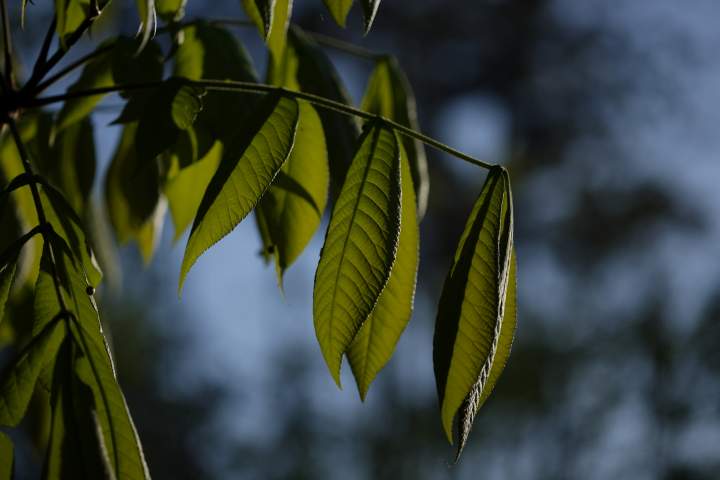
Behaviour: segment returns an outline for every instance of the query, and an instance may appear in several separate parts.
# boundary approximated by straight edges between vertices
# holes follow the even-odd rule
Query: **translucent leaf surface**
[[[356,334],[375,306],[381,293],[387,284],[396,255],[400,232],[401,188],[400,147],[394,133],[378,124],[368,126],[358,152],[353,160],[333,211],[316,273],[313,297],[313,314],[316,333],[324,358],[335,381],[340,384],[341,357],[352,342]]]
[[[419,235],[414,192],[406,153],[401,148],[401,173],[402,191],[401,226],[397,256],[387,284],[381,294],[375,307],[358,332],[347,353],[347,357],[353,372],[361,398],[364,399],[372,381],[390,359],[398,341],[412,315],[419,256]]]
[[[440,399],[442,423],[449,440],[453,442],[453,420],[462,408],[458,434],[458,454],[462,450],[481,399],[486,397],[492,384],[488,379],[495,360],[502,364],[507,357],[500,349],[507,343],[500,338],[508,329],[504,328],[505,308],[508,289],[513,242],[512,227],[513,223],[512,201],[508,173],[501,167],[494,167],[490,171],[479,197],[474,206],[460,240],[450,272],[445,282],[438,309],[434,341],[434,363],[438,394]]]
[[[345,28],[346,20],[347,16],[353,4],[353,0],[323,0],[327,8],[338,25]]]
[[[416,103],[413,91],[407,78],[394,57],[386,57],[377,61],[369,81],[362,103],[362,109],[383,116],[418,131],[420,130],[417,115]],[[417,196],[418,216],[421,221],[427,208],[429,189],[429,179],[425,148],[421,141],[407,137],[403,137],[403,144],[408,155],[413,181]]]
[[[220,164],[203,197],[193,224],[182,264],[180,278],[180,289],[190,268],[201,254],[235,228],[255,207],[289,156],[294,142],[299,115],[299,108],[296,100],[273,95],[268,95],[254,114],[251,124],[239,131],[236,140],[226,148]]]

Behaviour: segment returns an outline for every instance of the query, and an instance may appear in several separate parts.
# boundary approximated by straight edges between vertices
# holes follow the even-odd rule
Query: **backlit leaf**
[[[254,114],[251,124],[239,131],[236,140],[225,149],[221,162],[204,195],[191,231],[181,269],[180,280],[180,289],[189,270],[201,254],[235,228],[255,207],[289,156],[294,142],[299,115],[298,103],[293,99],[271,94],[265,98]]]
[[[365,320],[372,311],[388,281],[396,256],[400,232],[401,188],[400,146],[394,133],[376,122],[368,126],[363,136],[360,147],[353,160],[333,211],[316,273],[313,297],[313,314],[316,333],[324,358],[336,383],[340,384],[341,358]]]
[[[361,4],[363,9],[364,23],[364,31],[366,35],[369,32],[377,12],[381,0],[362,0]]]
[[[327,8],[330,12],[337,24],[342,27],[345,27],[346,23],[346,19],[349,12],[353,4],[353,0],[323,0]]]
[[[334,67],[324,52],[314,40],[297,27],[292,26],[288,33],[289,41],[297,57],[297,70],[295,75],[300,90],[327,98],[348,105],[353,104]],[[343,184],[348,167],[354,155],[359,131],[358,126],[354,118],[326,109],[318,111],[321,118],[326,140],[330,166],[330,175],[335,188],[339,189]]]
[[[158,16],[166,22],[181,20],[184,15],[184,10],[187,0],[155,0],[155,6]]]
[[[13,476],[14,462],[14,446],[9,437],[2,432],[0,432],[0,480],[11,480]]]
[[[462,235],[440,299],[434,337],[434,363],[438,394],[440,399],[442,423],[449,441],[453,443],[453,420],[460,413],[458,433],[458,456],[464,445],[478,407],[487,396],[499,372],[489,381],[495,363],[504,364],[509,346],[506,335],[512,336],[513,325],[504,325],[506,306],[509,288],[513,239],[513,213],[509,177],[503,167],[494,167],[490,171],[479,197],[474,206]],[[514,292],[510,301],[514,305]]]
[[[413,91],[407,78],[394,57],[385,57],[378,60],[372,73],[362,103],[362,108],[369,112],[374,113],[395,121],[416,131],[420,131],[417,115],[416,103]],[[421,221],[427,208],[429,188],[429,179],[425,148],[421,141],[407,137],[403,137],[403,144],[408,155],[413,181],[417,195],[418,216]]]
[[[276,4],[281,2],[284,0],[241,0],[246,13],[251,20],[257,25],[263,37],[267,40],[272,32],[274,22],[273,22],[276,9]]]
[[[364,399],[372,381],[389,360],[399,339],[412,315],[419,256],[419,235],[414,191],[407,156],[401,148],[401,173],[402,191],[401,226],[397,256],[387,284],[381,294],[373,311],[363,324],[347,352],[347,357],[353,372],[361,398]]]
[[[299,102],[299,119],[294,146],[289,158],[278,174],[269,190],[263,197],[256,211],[257,220],[265,225],[264,251],[271,255],[275,262],[280,284],[285,271],[303,251],[320,224],[326,203],[329,178],[325,140],[320,119],[314,108],[306,102]]]

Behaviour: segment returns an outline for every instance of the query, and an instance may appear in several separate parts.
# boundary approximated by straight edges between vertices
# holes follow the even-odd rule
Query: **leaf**
[[[203,158],[181,170],[164,185],[164,193],[167,198],[170,212],[175,228],[175,240],[178,240],[181,235],[191,224],[196,214],[206,189],[217,169],[223,155],[223,148],[221,142],[216,142],[211,149]]]
[[[73,317],[68,326],[73,338],[82,355],[75,358],[75,372],[80,380],[90,388],[94,401],[94,408],[97,413],[99,429],[102,434],[102,445],[106,450],[114,478],[131,478],[142,479],[149,478],[141,446],[123,395],[117,383],[113,362],[102,329],[93,297],[87,293],[89,285],[77,263],[72,260],[67,246],[62,239],[56,236],[50,236],[50,244],[53,251],[61,287],[65,297],[67,306]],[[62,309],[57,302],[57,296],[49,295],[43,301],[43,311],[58,312]],[[52,276],[45,267],[40,275],[47,278]],[[45,258],[48,259],[46,246]]]
[[[45,328],[40,330],[18,356],[14,362],[6,367],[2,374],[2,382],[0,386],[0,426],[13,427],[17,426],[23,418],[33,393],[38,378],[43,368],[47,366],[55,355],[65,335],[65,330],[63,322],[51,322],[49,318]],[[39,279],[35,297],[43,297],[49,293],[44,283]],[[51,316],[57,315],[57,309]],[[52,290],[52,296],[56,292]]]
[[[136,0],[136,3],[141,24],[139,30],[143,34],[141,40],[139,51],[142,51],[148,44],[151,38],[155,33],[157,22],[154,0]]]
[[[329,178],[325,140],[320,119],[314,108],[306,102],[299,102],[299,118],[295,142],[289,157],[256,209],[256,218],[266,226],[266,234],[264,238],[264,252],[272,252],[281,286],[284,273],[306,247],[320,224],[326,204]]]
[[[205,23],[200,23],[184,30],[185,39],[176,52],[174,75],[194,80],[204,79],[217,80],[228,80],[250,82],[258,82],[249,56],[232,34],[225,29]],[[210,136],[225,143],[233,137],[255,104],[256,99],[254,95],[229,92],[210,91],[203,99],[204,107],[196,123],[196,127],[206,130]]]
[[[86,64],[79,78],[67,89],[68,93],[72,93],[78,91],[84,91],[96,88],[107,87],[113,85],[112,66],[111,68],[113,56],[111,52],[107,52],[96,57]],[[68,99],[64,104],[57,117],[56,127],[57,131],[61,131],[76,122],[88,116],[105,95],[94,95],[80,98]],[[111,41],[106,41],[99,46],[97,50],[107,48],[111,43]]]
[[[378,60],[372,73],[363,99],[361,108],[371,113],[377,114],[395,121],[416,131],[420,131],[417,115],[416,102],[410,83],[394,57],[385,57]],[[429,187],[429,177],[425,150],[422,141],[403,136],[403,144],[408,155],[414,185],[417,193],[418,216],[421,221],[427,209]]]
[[[156,208],[159,198],[159,174],[157,163],[153,160],[143,163],[136,152],[134,141],[137,129],[137,124],[129,124],[124,129],[114,156],[107,173],[105,185],[106,200],[107,208],[112,225],[120,243],[123,244],[132,239],[141,228],[151,217]]]
[[[158,16],[166,22],[180,21],[183,18],[185,11],[184,11],[187,0],[155,0],[155,5]]]
[[[381,294],[375,307],[360,329],[347,352],[347,356],[355,378],[361,398],[364,400],[371,383],[380,371],[390,359],[397,343],[412,315],[419,258],[419,234],[414,191],[407,156],[401,148],[401,183],[402,188],[401,227],[397,255],[387,285]]]
[[[461,408],[458,438],[458,457],[464,446],[481,398],[486,398],[497,377],[492,381],[488,379],[496,361],[501,365],[508,356],[504,349],[507,344],[506,332],[511,336],[514,326],[504,324],[513,242],[513,213],[509,179],[506,171],[501,167],[493,167],[490,171],[479,197],[474,206],[462,235],[440,299],[434,337],[434,365],[443,426],[450,442],[453,442],[453,420]],[[514,293],[509,303],[514,304]]]
[[[352,104],[349,96],[332,64],[324,52],[311,37],[295,26],[291,26],[289,30],[289,42],[296,53],[297,59],[297,71],[295,75],[300,90],[327,98],[348,105]],[[344,181],[350,161],[354,156],[359,130],[354,118],[335,112],[324,110],[319,112],[322,122],[326,140],[330,166],[330,174],[334,185],[339,190]]]
[[[272,32],[274,16],[276,8],[277,1],[281,2],[284,0],[241,0],[246,13],[251,20],[257,25],[263,38],[267,40]]]
[[[365,36],[369,32],[377,12],[381,0],[362,0],[361,4],[363,9],[364,23],[364,30]]]
[[[160,81],[163,76],[163,65],[164,59],[162,51],[157,42],[146,39],[119,37],[113,50],[111,68],[114,84],[120,85],[138,83],[151,83]],[[132,92],[119,92],[125,98],[133,97],[148,98],[147,92],[134,91]],[[137,0],[142,3],[147,0]]]
[[[349,12],[353,4],[353,0],[323,0],[328,10],[329,10],[335,21],[339,26],[344,27],[346,26],[346,19]]]
[[[251,124],[241,130],[235,142],[228,146],[219,166],[204,195],[193,224],[182,264],[180,278],[180,289],[189,270],[201,254],[226,235],[255,207],[288,157],[293,146],[299,115],[298,103],[293,99],[270,94],[264,100],[255,113]]]
[[[0,432],[0,480],[12,480],[14,467],[14,446],[9,437],[2,432]]]
[[[358,151],[353,160],[333,211],[316,273],[313,297],[313,314],[316,333],[325,360],[336,383],[340,385],[341,358],[365,320],[372,311],[388,281],[396,256],[400,231],[401,187],[400,147],[393,132],[376,123],[367,128]]]

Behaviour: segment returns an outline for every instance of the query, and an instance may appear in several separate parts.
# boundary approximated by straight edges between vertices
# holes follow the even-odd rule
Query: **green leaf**
[[[61,287],[72,319],[69,323],[69,328],[73,338],[82,355],[75,358],[75,372],[80,380],[89,387],[92,392],[99,428],[102,434],[102,446],[106,451],[114,478],[133,478],[140,479],[149,478],[141,446],[124,398],[117,382],[111,355],[103,333],[94,299],[89,293],[89,284],[77,262],[73,261],[66,243],[58,236],[51,236],[50,240],[53,251]],[[43,299],[42,311],[59,312],[61,308],[57,301],[57,297],[53,294]],[[46,278],[52,278],[47,268],[43,268],[41,275]],[[46,245],[45,265],[49,259],[48,250]]]
[[[264,251],[272,254],[275,261],[280,285],[284,273],[306,247],[320,224],[326,204],[329,178],[325,140],[320,119],[314,108],[306,102],[299,102],[299,120],[294,145],[290,156],[256,209],[256,219],[265,225]]]
[[[352,104],[349,96],[330,60],[314,40],[297,27],[292,26],[289,31],[289,42],[296,53],[297,59],[297,70],[295,75],[300,90],[327,98],[348,105]],[[359,130],[355,119],[349,116],[323,109],[319,112],[322,122],[326,140],[330,166],[330,173],[334,186],[339,190],[343,183],[350,162],[355,152]]]
[[[65,42],[68,36],[75,32],[86,19],[92,17],[96,17],[109,2],[109,0],[100,0],[96,1],[90,0],[55,0],[56,26],[56,31],[60,40],[61,45],[65,46]],[[22,9],[24,10],[24,4]]]
[[[380,2],[380,0],[362,0],[361,4],[363,9],[364,25],[364,32],[366,35],[369,31],[375,18]]]
[[[323,0],[327,8],[330,12],[337,24],[342,27],[345,27],[346,23],[346,19],[349,12],[353,4],[353,0]]]
[[[111,52],[105,52],[87,63],[77,81],[68,88],[68,93],[72,93],[78,91],[84,91],[96,88],[107,87],[113,85],[112,66],[112,58],[113,56]],[[56,127],[57,131],[61,131],[76,122],[88,116],[99,102],[100,102],[105,95],[95,95],[79,98],[69,99],[65,102],[57,118]],[[107,41],[100,45],[97,50],[107,48],[111,41]]]
[[[313,314],[316,333],[325,360],[336,383],[340,385],[341,356],[351,344],[356,334],[375,306],[388,281],[396,256],[400,232],[401,188],[400,146],[394,133],[377,122],[368,126],[333,210],[316,273],[313,297]]]
[[[274,18],[277,1],[281,2],[284,0],[241,0],[246,13],[251,20],[257,25],[263,38],[268,39],[272,31],[274,24]]]
[[[397,255],[388,282],[372,312],[363,324],[347,352],[347,356],[355,378],[361,398],[364,400],[371,383],[380,371],[390,359],[397,343],[412,315],[419,256],[419,236],[415,197],[407,156],[401,147],[401,178],[402,190],[401,227]]]
[[[118,146],[107,173],[105,189],[108,211],[112,225],[121,244],[131,239],[134,235],[151,217],[156,207],[159,197],[159,174],[156,162],[152,159],[144,164],[136,151],[134,143],[138,124],[128,124],[123,131]]]
[[[97,287],[102,279],[102,273],[94,256],[90,243],[85,235],[83,221],[73,210],[61,193],[51,186],[46,184],[39,188],[41,200],[49,223],[53,226],[54,232],[68,244],[74,259],[82,264],[83,269],[93,287]]]
[[[453,422],[458,412],[460,417],[458,436],[458,457],[464,446],[477,410],[489,393],[499,372],[492,381],[488,380],[496,362],[501,365],[507,358],[509,346],[506,336],[514,331],[514,321],[504,326],[508,289],[510,275],[511,255],[513,247],[513,212],[509,178],[503,167],[492,167],[480,195],[474,206],[462,235],[440,299],[434,337],[434,365],[443,426],[450,442],[453,443]],[[514,305],[514,292],[509,303]]]
[[[0,386],[0,426],[13,427],[17,426],[24,416],[41,372],[54,357],[66,333],[63,322],[49,322],[52,318],[56,316],[59,310],[54,310],[51,317],[45,321],[47,327],[39,330],[13,363],[7,366],[2,373],[2,382]],[[41,277],[38,281],[36,292],[36,305],[44,303],[44,297],[49,294],[55,295],[54,289],[48,290],[46,282]],[[47,312],[36,312],[36,317]]]
[[[164,59],[161,47],[154,41],[147,41],[136,38],[119,37],[113,50],[111,68],[114,83],[120,85],[138,83],[150,83],[160,81],[163,75],[163,65]],[[122,96],[126,97],[143,95],[139,92],[127,93],[121,92]],[[142,3],[146,0],[138,0]],[[148,0],[151,4],[153,0]]]
[[[257,78],[249,56],[231,33],[222,28],[204,23],[200,23],[184,30],[185,38],[175,54],[175,75],[193,80],[205,79],[256,82]],[[203,128],[214,138],[226,143],[233,137],[256,102],[255,95],[232,92],[211,91],[203,99],[204,107],[196,123],[196,128]]]
[[[2,432],[0,432],[0,480],[12,480],[14,467],[14,446],[10,438]]]
[[[375,68],[372,73],[362,103],[362,109],[388,118],[417,131],[420,129],[417,117],[416,101],[410,83],[394,57],[385,57],[377,61]],[[427,209],[429,187],[429,177],[425,150],[422,142],[408,137],[403,137],[403,144],[408,155],[414,185],[417,193],[418,216],[421,221]]]
[[[187,0],[155,0],[155,5],[158,16],[166,22],[178,21],[183,18],[185,11],[184,11]]]
[[[238,137],[224,152],[222,160],[204,195],[191,231],[181,269],[180,280],[180,289],[189,270],[201,254],[226,235],[255,207],[289,156],[294,142],[299,115],[299,107],[295,100],[270,93],[257,110],[250,125],[238,132]]]
[[[168,200],[169,208],[175,229],[175,241],[179,239],[181,235],[191,224],[196,214],[205,192],[220,163],[223,152],[223,148],[221,142],[216,142],[202,159],[182,169],[174,176],[168,180],[164,187],[164,193]]]

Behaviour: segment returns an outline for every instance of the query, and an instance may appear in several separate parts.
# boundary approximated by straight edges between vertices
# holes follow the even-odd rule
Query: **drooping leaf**
[[[92,290],[77,262],[72,260],[68,247],[60,237],[51,236],[50,245],[52,246],[61,288],[66,299],[66,306],[72,315],[69,327],[74,343],[82,354],[77,356],[74,361],[75,372],[80,380],[91,389],[99,430],[102,435],[101,447],[106,450],[110,469],[115,478],[129,478],[144,479],[149,478],[141,446],[123,395],[118,385],[111,355],[105,339],[95,303],[91,294]],[[53,294],[43,299],[42,311],[53,312],[62,311],[53,290]],[[49,270],[43,267],[41,278],[51,277]],[[43,257],[49,260],[48,254]]]
[[[217,169],[223,155],[223,148],[221,142],[216,142],[202,159],[182,169],[174,176],[168,180],[164,187],[164,193],[167,198],[170,212],[175,228],[175,240],[179,239],[181,235],[191,224],[196,214],[204,193]]]
[[[136,3],[141,24],[140,25],[140,32],[142,32],[141,42],[138,50],[143,50],[147,45],[150,40],[155,33],[157,22],[154,0],[136,0]]]
[[[257,25],[262,37],[267,40],[272,32],[274,16],[278,1],[282,2],[284,0],[242,0],[242,4],[245,11],[249,18]]]
[[[201,254],[226,235],[255,207],[289,156],[294,142],[299,115],[298,103],[293,99],[271,94],[266,97],[253,116],[252,123],[240,131],[236,140],[224,150],[222,160],[203,197],[193,224],[182,264],[180,278],[180,289],[189,270]]]
[[[372,73],[362,103],[362,109],[382,116],[395,121],[419,132],[415,97],[408,80],[394,57],[385,57],[378,60]],[[429,177],[425,150],[422,142],[408,137],[403,137],[403,144],[408,155],[413,181],[417,195],[418,211],[418,216],[421,221],[427,208],[429,188]]]
[[[183,18],[185,11],[184,11],[187,0],[155,0],[155,5],[158,16],[166,22],[177,21],[181,20]]]
[[[157,219],[164,212],[160,194],[160,179],[157,161],[142,163],[134,148],[134,141],[137,124],[133,122],[125,127],[116,151],[108,170],[105,182],[105,196],[107,209],[113,229],[120,244],[124,244],[132,240],[136,240],[146,261],[151,257],[163,223]]]
[[[257,78],[248,54],[231,33],[225,29],[205,23],[200,23],[184,30],[185,39],[175,54],[175,75],[193,80],[205,79],[256,82]],[[204,107],[196,123],[196,127],[207,131],[211,137],[225,143],[233,137],[256,102],[255,96],[248,94],[239,94],[235,92],[225,92],[211,91],[203,99]]]
[[[371,27],[377,12],[381,0],[362,0],[361,4],[363,9],[364,25],[364,33],[367,34]]]
[[[345,27],[346,23],[346,19],[349,12],[353,4],[353,0],[323,0],[327,8],[330,12],[336,23],[341,27]]]
[[[341,358],[365,320],[372,311],[388,281],[396,256],[400,231],[402,190],[401,186],[400,147],[393,132],[376,123],[368,126],[333,210],[316,273],[313,297],[313,314],[316,333],[324,358],[336,383],[340,384]]]
[[[358,332],[347,353],[347,357],[356,381],[361,398],[364,399],[372,381],[390,359],[397,343],[412,315],[419,258],[419,236],[415,197],[407,156],[401,147],[401,180],[402,188],[401,227],[397,255],[387,285],[381,294],[375,307]]]
[[[12,480],[14,467],[14,446],[9,437],[2,432],[0,432],[0,480]]]
[[[52,225],[54,232],[68,244],[71,254],[75,260],[82,263],[82,268],[93,288],[97,288],[102,279],[102,273],[94,256],[91,245],[85,234],[82,219],[74,212],[61,193],[49,185],[42,185],[39,190],[41,200],[48,222]]]
[[[297,58],[297,70],[295,74],[300,90],[346,104],[353,104],[334,67],[324,52],[314,40],[297,27],[293,26],[289,30],[288,37]],[[325,135],[329,157],[331,178],[335,188],[339,189],[343,184],[348,167],[355,151],[359,131],[358,126],[354,118],[327,110],[318,111],[321,118]]]
[[[53,359],[66,333],[64,323],[56,321],[51,323],[49,318],[46,327],[38,331],[29,343],[18,356],[14,362],[6,366],[2,373],[2,377],[0,385],[0,426],[13,427],[17,426],[23,418],[25,414],[37,381],[42,369]],[[50,293],[55,294],[54,289],[50,292],[41,277],[38,281],[36,296],[41,298]],[[53,317],[58,314],[59,310],[52,313]]]
[[[479,197],[474,206],[462,235],[440,299],[434,337],[434,363],[438,394],[440,399],[442,423],[449,441],[453,443],[453,420],[460,413],[458,436],[458,456],[465,443],[481,398],[486,398],[499,372],[492,382],[488,381],[495,362],[504,363],[509,349],[506,334],[512,335],[513,325],[504,325],[510,273],[513,244],[513,212],[509,178],[503,167],[494,167],[490,171]],[[514,293],[511,300],[514,307]]]
[[[265,225],[264,250],[274,258],[280,284],[285,271],[303,251],[320,224],[326,203],[329,178],[325,140],[320,119],[314,108],[305,102],[299,102],[299,119],[294,146],[289,158],[278,174],[269,190],[263,197],[255,212],[258,221]]]

